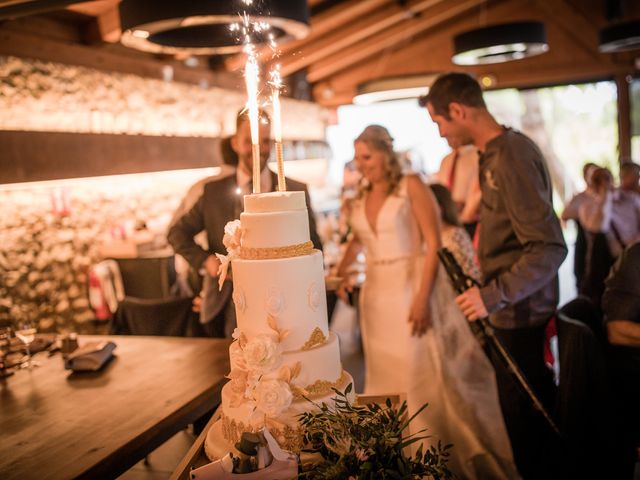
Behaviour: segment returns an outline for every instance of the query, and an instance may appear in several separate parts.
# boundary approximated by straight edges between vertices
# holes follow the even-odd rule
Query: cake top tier
[[[279,212],[301,210],[306,210],[306,201],[304,191],[287,191],[285,192],[274,192],[246,195],[244,197],[244,213],[260,213]]]

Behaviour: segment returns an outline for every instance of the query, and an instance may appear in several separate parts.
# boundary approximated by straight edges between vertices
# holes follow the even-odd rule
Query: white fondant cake
[[[245,210],[238,221],[231,222],[225,229],[224,243],[229,253],[223,263],[230,261],[233,273],[234,299],[238,324],[230,350],[231,371],[227,377],[231,380],[223,387],[220,418],[209,432],[205,444],[207,454],[212,460],[229,452],[244,431],[258,431],[266,425],[283,448],[298,452],[301,447],[302,434],[298,428],[298,414],[318,408],[313,404],[330,403],[335,394],[333,388],[344,391],[353,380],[350,375],[342,370],[338,339],[328,328],[322,253],[313,249],[310,241],[308,217],[304,192],[277,192],[244,196]]]

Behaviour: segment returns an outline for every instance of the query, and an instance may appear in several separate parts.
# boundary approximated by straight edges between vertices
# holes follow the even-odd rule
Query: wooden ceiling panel
[[[84,41],[89,44],[112,43],[119,43],[122,34],[119,11],[117,6],[111,6],[111,8],[103,11],[98,15],[89,20],[82,28]],[[102,3],[100,2],[91,2],[94,3]]]
[[[117,9],[120,2],[120,0],[100,0],[96,1],[92,1],[79,3],[67,6],[67,9],[84,15],[96,17],[100,16],[107,12]]]
[[[312,13],[310,35],[304,39],[291,41],[280,46],[281,55],[278,60],[283,76],[305,73],[316,100],[323,105],[332,106],[350,102],[359,84],[369,80],[390,76],[430,73],[462,69],[451,63],[454,34],[478,27],[518,20],[540,20],[546,24],[550,51],[540,56],[504,64],[469,67],[464,70],[479,74],[490,73],[498,79],[498,85],[521,86],[573,81],[586,78],[601,78],[637,72],[633,64],[640,51],[601,55],[598,50],[599,30],[613,21],[605,18],[604,0],[308,0]],[[226,74],[225,81],[237,81],[239,72],[246,60],[242,54],[209,62],[210,68],[189,69],[177,58],[160,57],[124,48],[119,44],[120,30],[118,7],[120,0],[101,0],[85,2],[38,0],[0,0],[0,7],[22,8],[24,17],[4,21],[0,26],[0,53],[33,56],[41,59],[97,66],[105,70],[135,72],[156,76],[159,64],[169,63],[176,68],[178,78],[193,82],[204,76],[208,81]],[[640,18],[640,1],[626,3],[625,19]],[[272,61],[273,51],[266,47],[259,49],[264,65]],[[47,6],[47,13],[35,15]]]
[[[478,75],[490,75],[496,78],[497,87],[526,86],[601,78],[632,71],[629,55],[626,62],[615,63],[610,55],[596,53],[575,42],[565,28],[561,19],[556,22],[546,20],[544,9],[540,9],[536,1],[525,2],[514,0],[496,5],[489,15],[483,15],[483,21],[487,24],[496,23],[496,20],[513,21],[528,19],[542,19],[546,21],[550,51],[542,55],[509,63],[468,67],[463,68],[452,63],[453,45],[452,39],[455,34],[478,27],[479,15],[460,17],[455,21],[430,30],[415,38],[408,44],[358,63],[327,78],[314,86],[314,97],[325,106],[332,107],[340,105],[347,99],[352,99],[357,92],[358,85],[369,80],[393,76],[402,76],[458,70],[463,70]]]
[[[393,4],[370,15],[362,18],[345,28],[341,28],[330,34],[322,36],[318,41],[306,44],[295,57],[284,58],[280,61],[282,74],[285,76],[325,60],[334,61],[337,54],[343,59],[345,49],[361,43],[375,41],[375,37],[400,25],[408,25],[408,19],[416,18],[422,14],[428,9],[444,2],[444,0],[418,0],[404,6]]]
[[[310,33],[306,38],[298,40],[292,40],[278,46],[279,54],[285,58],[289,56],[300,57],[304,55],[302,51],[305,46],[320,40],[332,34],[338,34],[351,23],[376,10],[386,5],[393,3],[393,0],[349,0],[337,6],[322,12],[310,19]],[[226,68],[233,71],[243,68],[246,61],[245,55],[240,54],[229,57],[225,62]],[[273,55],[273,51],[270,47],[266,46],[258,49],[257,55],[260,61],[265,62],[270,61]]]
[[[315,82],[323,80],[361,61],[378,54],[383,54],[388,51],[393,50],[396,45],[411,41],[416,36],[445,22],[450,21],[460,15],[474,10],[486,0],[448,0],[447,2],[437,4],[422,15],[403,22],[395,27],[341,51],[339,55],[319,61],[310,67],[308,71],[308,81]]]

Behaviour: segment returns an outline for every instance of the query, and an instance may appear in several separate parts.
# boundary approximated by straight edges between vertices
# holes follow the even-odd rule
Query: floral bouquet
[[[419,447],[414,457],[408,456],[405,452],[405,448],[428,437],[423,430],[403,438],[403,433],[413,418],[426,408],[427,404],[423,405],[411,418],[407,418],[407,405],[404,401],[399,408],[393,408],[389,398],[384,406],[376,404],[357,406],[350,404],[347,396],[352,389],[350,384],[344,393],[334,389],[336,395],[334,408],[324,404],[318,405],[319,411],[302,413],[299,421],[304,432],[305,453],[314,454],[321,459],[311,470],[300,474],[299,478],[310,480],[328,480],[419,479],[425,477],[441,480],[454,478],[447,465],[451,445],[443,446],[440,442],[423,453],[423,444]]]

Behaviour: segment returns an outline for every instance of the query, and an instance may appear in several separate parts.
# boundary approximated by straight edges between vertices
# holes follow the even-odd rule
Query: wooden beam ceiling
[[[303,47],[324,38],[331,33],[338,33],[351,23],[383,6],[393,3],[393,0],[349,0],[340,5],[324,11],[310,19],[310,35],[303,39],[290,41],[278,46],[279,54],[284,57],[291,56],[301,57]],[[238,54],[226,59],[226,68],[232,71],[243,68],[246,61],[246,55]],[[270,47],[266,46],[258,49],[258,57],[260,61],[265,62],[270,61],[274,50]]]
[[[640,52],[600,54],[597,47],[599,30],[611,22],[605,18],[602,0],[308,0],[312,13],[310,35],[306,38],[279,45],[282,76],[305,77],[312,87],[315,100],[324,105],[333,106],[351,102],[359,84],[369,80],[389,76],[434,73],[461,68],[451,63],[453,35],[481,26],[519,20],[542,20],[547,27],[550,51],[542,56],[504,64],[470,67],[463,69],[476,74],[493,74],[498,80],[498,86],[527,86],[624,75],[634,72],[634,60]],[[118,42],[121,34],[118,11],[119,0],[99,0],[90,2],[42,0],[0,0],[0,7],[25,8],[28,13],[56,3],[60,10],[44,16],[35,14],[0,24],[0,54],[11,54],[94,67],[106,70],[127,72],[159,78],[162,65],[173,65],[175,80],[242,85],[238,75],[246,60],[244,55],[217,57],[206,68],[206,58],[195,68],[186,68],[180,57],[161,57],[124,48]],[[274,61],[272,48],[262,46],[259,50],[261,62],[267,66]],[[629,2],[627,14],[640,19],[640,2]]]
[[[97,17],[107,12],[117,8],[121,0],[99,0],[97,1],[92,1],[73,4],[66,7],[67,10],[73,11],[84,15]]]
[[[366,40],[353,44],[349,47],[341,50],[340,55],[315,62],[308,70],[307,79],[313,83],[324,79],[354,65],[358,62],[389,50],[393,50],[396,45],[409,41],[418,34],[451,20],[464,13],[473,10],[487,0],[448,0],[444,3],[432,1],[433,7],[424,12],[424,14],[405,21]]]
[[[393,4],[376,12],[372,15],[364,17],[345,28],[338,29],[331,34],[324,35],[314,42],[307,43],[296,56],[290,56],[280,62],[282,75],[286,76],[327,59],[334,61],[338,58],[344,59],[344,50],[362,42],[373,41],[376,35],[388,31],[400,24],[405,25],[407,19],[416,18],[433,6],[443,3],[445,0],[419,0],[410,3],[403,7],[398,4]]]
[[[567,43],[576,45],[589,54],[597,61],[601,60],[597,51],[599,41],[598,36],[598,27],[591,21],[580,14],[574,9],[564,0],[557,0],[553,2],[542,0],[538,0],[534,3],[543,13],[546,18],[560,27],[565,33],[571,41]]]
[[[235,89],[243,84],[238,75],[223,71],[218,72],[202,67],[188,67],[182,62],[169,58],[157,58],[117,45],[104,44],[99,47],[88,45],[83,45],[79,39],[74,38],[73,30],[65,30],[61,27],[55,29],[57,22],[49,19],[25,18],[15,22],[10,22],[0,25],[0,55],[10,55],[72,65],[78,65],[105,71],[128,73],[150,78],[163,79],[163,68],[170,66],[173,70],[173,80],[194,84],[205,84]],[[56,32],[56,36],[46,36],[42,34],[51,31]],[[44,31],[37,32],[37,26],[47,25]],[[68,34],[63,38],[62,31]]]
[[[119,43],[122,34],[119,11],[117,5],[101,12],[86,23],[82,28],[84,41],[88,44],[113,43]]]
[[[451,63],[453,44],[452,39],[455,34],[477,27],[478,15],[461,16],[446,24],[442,23],[414,38],[407,44],[383,54],[373,56],[352,65],[316,83],[313,89],[315,99],[324,106],[333,107],[350,102],[357,91],[358,85],[366,81],[384,77],[403,76],[457,70],[465,70],[476,75],[490,75],[497,80],[496,87],[526,87],[573,81],[585,81],[633,72],[633,52],[618,58],[593,52],[597,44],[591,49],[575,44],[563,25],[546,20],[550,50],[547,54],[515,62],[462,68]],[[487,23],[497,23],[496,20],[513,21],[525,19],[545,19],[546,12],[535,2],[523,2],[519,0],[512,0],[492,4],[492,9],[486,18]]]

